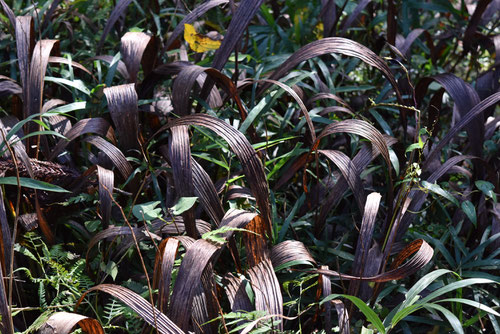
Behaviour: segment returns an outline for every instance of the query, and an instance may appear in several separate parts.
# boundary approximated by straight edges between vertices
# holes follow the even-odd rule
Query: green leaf
[[[498,317],[500,317],[500,313],[497,312],[493,309],[488,306],[485,305],[473,300],[471,300],[460,298],[449,298],[436,301],[440,303],[443,302],[456,302],[466,304],[482,310],[492,314]]]
[[[474,225],[475,226],[477,226],[477,220],[476,211],[474,205],[468,200],[466,200],[461,203],[461,207],[462,209],[469,219]]]
[[[23,187],[40,190],[44,191],[64,193],[70,193],[70,191],[58,186],[42,181],[24,177],[19,177],[20,185]],[[11,185],[18,186],[17,177],[0,177],[0,184]]]
[[[445,308],[439,305],[435,304],[425,304],[424,307],[428,309],[434,309],[439,311],[446,317],[453,329],[455,333],[464,334],[464,333],[460,320],[451,312]]]
[[[171,208],[173,210],[173,214],[175,215],[179,215],[188,210],[194,205],[198,198],[199,197],[181,197],[177,203]]]
[[[434,193],[447,199],[458,207],[460,206],[459,201],[448,192],[440,187],[438,184],[434,183],[430,183],[426,181],[422,181],[422,186],[426,189]]]
[[[320,305],[331,300],[341,297],[345,298],[349,300],[364,314],[367,319],[379,332],[385,334],[386,330],[382,322],[375,312],[362,300],[354,296],[347,295],[341,294],[332,294],[323,299],[320,303]]]
[[[497,202],[497,197],[494,191],[494,187],[495,188],[493,184],[489,182],[481,180],[476,180],[475,183],[476,187],[484,193],[486,197],[492,198],[495,203]]]
[[[489,279],[477,278],[470,279],[466,279],[459,281],[454,282],[443,287],[431,293],[423,299],[418,302],[423,304],[428,302],[433,299],[442,295],[448,292],[465,287],[472,285],[479,284],[487,284],[489,283],[498,284],[493,281]]]
[[[118,273],[118,268],[117,264],[113,261],[109,261],[107,265],[105,265],[102,261],[100,265],[101,270],[108,274],[112,277],[112,278],[114,282]]]
[[[162,209],[156,207],[161,204],[160,201],[151,201],[153,202],[149,202],[141,204],[137,204],[133,207],[132,212],[135,217],[139,220],[142,221],[142,220],[151,221],[151,220],[161,218],[161,213]]]

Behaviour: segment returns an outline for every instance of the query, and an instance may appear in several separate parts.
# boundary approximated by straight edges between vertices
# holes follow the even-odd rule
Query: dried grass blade
[[[1,318],[0,327],[0,332],[3,334],[13,334],[14,330],[12,327],[11,317],[10,310],[8,306],[7,297],[7,291],[5,287],[5,281],[3,275],[3,270],[0,266],[0,314]]]
[[[9,276],[10,269],[12,242],[11,233],[7,218],[4,199],[3,191],[0,186],[0,265],[0,269]],[[0,177],[1,177],[3,173],[0,173]]]
[[[318,300],[320,295],[325,298],[331,294],[331,281],[329,276],[325,275],[319,274],[318,281],[318,290],[316,296],[316,300]],[[331,303],[324,303],[324,310],[325,314],[324,319],[324,328],[326,334],[330,334],[332,326],[331,323]],[[321,265],[319,269],[329,270],[329,267],[326,265]],[[339,323],[340,325],[340,320]]]
[[[97,171],[99,183],[99,196],[100,210],[102,218],[102,222],[105,229],[108,225],[111,214],[112,204],[112,200],[114,185],[114,172],[98,165],[97,167]]]
[[[378,56],[372,51],[366,47],[356,42],[349,39],[338,37],[329,37],[308,44],[297,51],[272,73],[269,79],[274,80],[278,80],[303,61],[326,54],[335,53],[339,53],[348,56],[357,57],[367,64],[380,70],[389,81],[394,89],[398,99],[399,103],[404,104],[396,81],[390,69],[383,59]],[[258,94],[260,95],[270,86],[268,84],[261,87]]]
[[[416,100],[421,101],[430,83],[434,80],[443,86],[447,92],[453,99],[462,119],[475,107],[479,104],[480,100],[479,96],[472,86],[453,74],[445,73],[422,79],[418,84],[416,88]],[[473,154],[477,156],[482,156],[482,145],[484,134],[484,119],[480,113],[473,119],[467,122],[465,126],[469,137]]]
[[[54,160],[67,146],[72,141],[82,135],[90,133],[96,134],[102,136],[106,136],[109,131],[113,131],[109,123],[105,119],[96,117],[97,118],[91,118],[83,119],[77,122],[65,135],[67,139],[61,139],[52,150],[48,160]]]
[[[364,9],[371,1],[372,0],[362,0],[360,1],[359,1],[356,7],[351,14],[350,14],[342,25],[342,29],[340,33],[342,36],[346,34],[347,30],[354,22],[358,17],[359,15]],[[386,14],[389,15],[389,13]]]
[[[121,52],[122,58],[127,68],[129,75],[128,82],[133,83],[137,82],[137,76],[143,56],[144,52],[148,46],[153,40],[152,37],[142,32],[127,32],[121,39]]]
[[[349,315],[342,301],[335,299],[330,301],[334,305],[337,313],[339,326],[340,328],[340,332],[343,334],[349,334],[350,332]]]
[[[257,154],[244,135],[228,124],[221,120],[211,116],[203,114],[197,114],[195,115],[189,115],[172,121],[158,130],[155,135],[170,128],[181,125],[196,125],[209,128],[223,138],[229,145],[231,149],[237,156],[243,168],[244,173],[247,178],[250,187],[263,217],[265,225],[265,230],[268,235],[272,234],[269,198],[269,191],[262,163]]]
[[[163,240],[160,244],[155,259],[154,276],[153,287],[154,289],[158,288],[158,307],[161,312],[166,313],[168,309],[168,305],[170,293],[170,286],[175,258],[179,247],[179,241],[174,237]]]
[[[248,25],[255,15],[263,2],[263,0],[247,0],[241,2],[234,14],[228,28],[220,47],[216,50],[212,64],[213,69],[222,70],[229,57],[238,45],[238,43],[241,44],[242,36]],[[208,80],[205,84],[200,95],[203,98],[207,96],[213,86],[213,82]]]
[[[248,270],[248,274],[255,294],[255,309],[261,311],[265,311],[269,314],[278,317],[283,315],[283,301],[279,282],[276,276],[271,262],[269,259],[265,259],[255,266]],[[276,327],[280,330],[283,330],[283,323],[282,322]]]
[[[18,83],[9,80],[5,80],[0,82],[0,98],[2,98],[11,95],[17,95],[22,96],[23,91],[21,86],[17,84]]]
[[[98,44],[96,53],[99,53],[104,43],[107,36],[118,19],[124,12],[128,6],[132,1],[133,0],[119,0],[109,17],[104,28],[101,38]]]
[[[390,271],[373,276],[362,277],[343,274],[329,270],[317,269],[316,272],[343,280],[356,280],[370,282],[379,282],[377,283],[386,282],[392,280],[398,280],[409,276],[421,269],[431,260],[434,253],[433,249],[428,243],[421,239],[417,239],[402,250],[394,261]],[[412,258],[407,262],[401,266],[402,262],[412,255],[414,254]]]
[[[447,133],[445,137],[441,139],[431,152],[429,154],[424,162],[423,168],[426,169],[431,161],[439,154],[441,150],[455,135],[472,122],[487,109],[487,108],[496,104],[500,101],[500,92],[494,94],[483,100],[477,104],[465,115],[461,118],[459,122],[452,127]],[[480,141],[481,145],[478,148],[472,150],[476,151],[480,148],[482,152],[482,141]],[[474,147],[473,143],[470,144]],[[478,136],[476,134],[474,137]]]
[[[197,6],[196,8],[183,18],[183,19],[176,27],[166,42],[162,52],[169,49],[172,44],[182,33],[184,29],[184,24],[191,24],[210,9],[220,5],[225,4],[229,2],[229,0],[211,0],[203,3]]]
[[[117,132],[119,141],[124,150],[128,155],[130,150],[136,150],[140,151],[140,145],[138,139],[139,128],[138,130],[139,119],[137,107],[138,97],[133,84],[127,84],[125,85],[115,86],[103,89],[107,100],[109,111]]]
[[[334,25],[336,22],[336,4],[334,0],[321,0],[322,8],[320,14],[321,19],[323,22],[323,36],[324,38],[332,36],[334,33]]]
[[[99,149],[110,158],[113,163],[118,169],[125,180],[130,176],[133,170],[131,165],[121,151],[115,146],[101,137],[95,136],[91,136],[84,139],[84,141],[89,143],[95,146]]]
[[[192,197],[194,194],[193,177],[192,172],[190,144],[189,135],[187,126],[171,127],[171,134],[168,151],[169,159],[173,174],[176,191],[179,197]],[[187,233],[190,237],[197,239],[199,237],[195,225],[194,207],[182,213]]]
[[[255,266],[264,260],[267,259],[269,250],[266,241],[266,236],[265,238],[266,230],[264,219],[258,214],[248,225],[247,223],[246,229],[254,233],[245,233],[243,237],[247,254],[247,262],[250,267]]]
[[[358,205],[358,207],[362,215],[365,209],[365,201],[366,196],[364,192],[364,188],[360,177],[360,173],[352,161],[347,155],[340,151],[334,150],[319,150],[318,152],[324,155],[334,163],[338,167],[347,183],[351,189],[354,196]]]
[[[78,314],[74,313],[64,312],[58,312],[51,315],[49,319],[44,323],[40,329],[40,332],[46,334],[68,334],[72,332],[74,327],[78,325],[85,333],[92,334],[96,333],[99,334],[104,334],[104,330],[97,320]]]
[[[34,36],[34,24],[31,16],[22,16],[16,18],[15,30],[16,32],[16,44],[18,63],[20,74],[20,81],[23,88],[23,116],[25,119],[28,115],[28,104],[29,99],[28,95],[30,64],[33,48],[35,43]]]
[[[230,273],[227,273],[224,277],[222,282],[232,310],[233,312],[246,311],[252,311],[253,307],[247,294],[245,290],[245,282],[242,277],[237,277]]]
[[[281,266],[289,262],[296,261],[305,261],[313,264],[317,264],[303,243],[299,241],[293,240],[288,240],[280,243],[274,246],[271,251],[271,259],[273,267],[276,268]]]
[[[363,269],[366,262],[367,256],[373,239],[373,235],[375,224],[376,217],[381,199],[381,195],[375,192],[368,195],[365,209],[362,221],[361,228],[356,248],[354,261],[353,266],[353,274],[359,276],[363,273]]]
[[[379,207],[381,196],[379,193],[374,192],[368,195],[365,208],[355,252],[352,272],[356,276],[364,276],[367,268],[370,267],[369,257],[369,253],[372,243],[376,217]],[[351,295],[358,296],[360,282],[354,281],[349,286],[349,294]]]
[[[97,80],[90,70],[89,71],[86,67],[79,63],[69,59],[61,57],[53,56],[49,56],[49,63],[65,64],[81,70],[90,75],[91,75],[94,80],[97,81]]]
[[[1,3],[4,12],[7,16],[8,17],[12,27],[10,27],[14,30],[16,27],[16,17],[11,8],[6,4],[4,0],[0,0],[0,5]]]
[[[203,168],[191,157],[191,162],[193,177],[193,184],[195,193],[208,216],[213,220],[216,226],[220,226],[219,225],[221,221],[224,216],[224,210],[221,202],[217,194],[217,192],[213,183],[209,176]]]
[[[28,111],[28,116],[39,113],[41,112],[43,91],[43,85],[50,54],[54,51],[57,55],[59,40],[41,40],[35,45],[30,66],[29,76],[28,99],[25,103],[28,103],[29,108]]]
[[[101,284],[86,291],[80,298],[75,307],[75,310],[79,305],[83,299],[89,292],[99,290],[110,294],[124,303],[131,308],[142,318],[149,324],[157,329],[160,333],[167,334],[176,333],[181,334],[185,333],[173,322],[165,315],[159,311],[146,300],[136,293],[126,288],[117,285],[109,284]]]
[[[169,311],[169,316],[181,329],[185,331],[189,330],[189,321],[192,315],[193,299],[195,295],[197,285],[200,281],[203,272],[219,248],[202,239],[198,239],[187,251],[180,266],[171,298],[171,305]]]

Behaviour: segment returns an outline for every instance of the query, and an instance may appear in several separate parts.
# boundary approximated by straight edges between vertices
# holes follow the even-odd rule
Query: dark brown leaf
[[[99,290],[110,294],[131,308],[150,325],[157,329],[161,334],[170,334],[175,333],[184,334],[184,332],[173,322],[171,320],[138,294],[126,288],[117,285],[109,284],[101,284],[86,291],[80,298],[75,307],[75,310],[79,305],[83,299],[89,292]]]
[[[0,5],[1,3],[4,12],[7,16],[8,17],[11,24],[11,28],[13,31],[16,27],[16,18],[13,12],[10,7],[6,4],[4,0],[0,0]]]
[[[140,151],[140,145],[138,139],[138,135],[139,131],[138,127],[139,121],[137,106],[138,97],[133,84],[129,84],[125,85],[115,86],[103,89],[106,97],[109,111],[117,132],[120,145],[128,156],[131,150],[135,150]]]
[[[401,279],[409,276],[421,269],[431,260],[434,253],[432,248],[422,239],[418,239],[413,242],[403,249],[394,261],[391,267],[391,270],[374,276],[366,277],[362,277],[343,274],[329,270],[318,269],[316,272],[322,274],[331,276],[341,280],[355,280],[371,282],[384,282]],[[416,253],[409,261],[402,265],[400,263],[416,252]]]
[[[372,0],[362,0],[360,1],[359,1],[356,7],[352,12],[346,19],[342,25],[342,29],[340,33],[340,35],[345,35],[347,31],[347,30],[354,22],[358,17],[361,12],[371,1]]]
[[[459,122],[452,127],[447,133],[445,137],[440,140],[434,148],[429,154],[424,162],[423,168],[425,169],[430,161],[432,161],[435,156],[440,153],[442,148],[457,134],[464,128],[468,125],[476,120],[476,117],[480,116],[484,110],[493,105],[497,104],[500,100],[500,92],[492,95],[473,106],[465,115],[463,115]],[[482,140],[479,141],[480,144],[479,147],[474,148],[474,142],[472,142],[472,138],[477,138],[479,134],[475,133],[471,133],[469,136],[471,137],[471,144],[473,148],[473,152],[478,151],[481,157],[482,149]],[[484,129],[484,123],[480,126]]]
[[[8,80],[3,80],[5,81],[0,81],[0,98],[3,98],[10,95],[19,95],[21,96],[23,91],[21,86],[19,86],[16,82]]]
[[[274,80],[278,80],[303,61],[326,54],[335,53],[339,53],[348,56],[357,57],[367,64],[380,70],[389,81],[394,89],[399,102],[403,105],[403,100],[399,91],[398,86],[390,69],[384,61],[372,51],[366,47],[354,41],[345,38],[337,37],[331,37],[315,41],[308,44],[297,51],[272,73],[269,79]],[[269,84],[262,86],[258,94],[261,95],[269,86]]]
[[[160,243],[158,253],[157,251],[155,262],[153,287],[154,289],[158,288],[158,306],[160,311],[164,313],[168,312],[168,305],[170,293],[170,285],[172,276],[172,272],[179,245],[179,241],[175,237],[171,237],[164,240]]]
[[[129,80],[129,75],[126,64],[121,60],[119,60],[118,63],[116,70],[122,75],[124,79]],[[100,56],[93,57],[87,60],[89,61],[98,60],[103,61],[109,64],[111,64],[113,60],[113,56],[102,55]]]
[[[1,318],[0,327],[0,332],[7,334],[13,334],[14,330],[12,327],[11,319],[11,315],[9,309],[7,299],[7,291],[5,287],[6,279],[4,281],[3,270],[0,266],[0,314]]]
[[[263,259],[260,263],[248,270],[248,272],[255,296],[255,308],[259,311],[266,311],[269,315],[278,316],[283,315],[283,300],[279,282],[274,271],[271,261],[268,259]],[[283,323],[281,322],[277,327],[279,330],[283,330]]]
[[[314,265],[316,263],[303,243],[299,241],[293,240],[288,240],[280,243],[274,246],[271,251],[271,259],[273,267],[276,268],[282,265],[292,261],[306,261]]]
[[[250,301],[246,292],[245,287],[246,282],[241,277],[237,277],[230,273],[223,277],[223,285],[231,307],[231,311],[234,312],[247,311],[249,312],[253,310],[253,306]]]
[[[193,177],[192,172],[190,144],[188,130],[188,126],[177,126],[170,129],[172,134],[169,141],[168,153],[170,164],[172,167],[175,187],[178,197],[192,197],[194,193]],[[188,236],[197,239],[199,236],[195,227],[194,207],[186,211],[182,214],[185,224]]]
[[[194,191],[205,211],[208,215],[214,222],[217,227],[221,221],[224,216],[224,210],[221,202],[217,194],[217,192],[213,183],[209,176],[203,168],[193,159],[191,161],[192,165],[193,179]]]
[[[364,188],[360,176],[360,174],[354,164],[349,157],[340,151],[334,150],[319,150],[318,152],[324,155],[334,163],[339,169],[350,187],[358,205],[359,209],[362,215],[365,207],[366,196],[364,192]]]
[[[29,100],[28,93],[30,65],[31,57],[35,41],[34,38],[34,24],[31,16],[22,16],[16,18],[16,23],[15,27],[16,35],[16,45],[21,84],[23,87],[23,116],[25,119],[28,115],[28,108]]]
[[[107,36],[115,24],[118,19],[125,11],[128,6],[132,1],[133,0],[119,0],[108,18],[99,42],[96,53],[99,53],[104,43]]]
[[[65,135],[67,139],[61,139],[52,150],[49,160],[55,159],[67,146],[70,142],[82,135],[90,133],[96,134],[102,136],[106,136],[110,130],[112,134],[113,131],[109,124],[105,119],[96,117],[92,118],[83,119],[77,122]]]
[[[185,116],[181,118],[173,120],[168,124],[162,127],[154,136],[172,127],[183,125],[194,125],[203,126],[208,128],[215,132],[227,142],[232,150],[237,156],[242,166],[249,185],[260,209],[265,225],[265,230],[268,235],[272,234],[271,224],[269,198],[269,191],[262,163],[257,154],[244,135],[228,124],[221,120],[205,114],[197,114]]]
[[[121,39],[121,51],[122,58],[127,68],[129,74],[128,83],[137,83],[137,75],[139,71],[140,66],[143,55],[147,47],[153,40],[150,36],[142,32],[127,32]]]
[[[199,284],[202,274],[205,268],[214,256],[219,248],[208,242],[203,239],[198,239],[187,251],[180,266],[171,298],[171,305],[169,311],[169,316],[181,329],[185,331],[189,330],[189,321],[191,317],[193,304],[193,299],[195,295],[197,285]]]
[[[73,332],[74,327],[78,325],[85,333],[92,334],[105,334],[103,329],[97,320],[81,315],[75,313],[63,312],[58,312],[51,315],[49,319],[44,323],[40,329],[40,334],[68,334]]]
[[[131,165],[121,151],[115,146],[101,137],[95,136],[91,136],[84,139],[83,141],[87,142],[93,145],[99,149],[110,158],[113,163],[117,168],[125,180],[130,176],[133,170]]]
[[[11,233],[7,218],[4,199],[3,191],[0,187],[0,270],[3,270],[9,276],[10,269],[12,242]],[[0,173],[0,177],[3,175]]]
[[[105,229],[108,226],[111,213],[112,205],[112,198],[114,186],[114,175],[113,171],[107,169],[97,165],[97,172],[99,184],[99,203],[100,211],[102,218],[102,222]]]

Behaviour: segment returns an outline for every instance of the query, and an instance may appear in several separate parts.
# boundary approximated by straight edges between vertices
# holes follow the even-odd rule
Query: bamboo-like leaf
[[[23,187],[45,191],[65,193],[69,193],[69,191],[60,187],[56,185],[45,182],[38,180],[33,179],[29,178],[21,177],[19,179],[21,187]],[[16,177],[0,177],[0,184],[13,185],[17,186],[18,182]]]
[[[112,198],[114,186],[114,172],[98,165],[97,168],[97,172],[99,184],[99,194],[100,210],[102,218],[103,226],[107,227],[109,222],[112,206]]]
[[[81,70],[88,74],[92,76],[93,79],[97,81],[91,71],[81,64],[72,60],[63,57],[51,56],[49,58],[49,63],[52,63],[65,64]]]
[[[124,79],[129,80],[129,75],[126,64],[121,60],[118,60],[118,63],[116,68],[118,72],[122,75]],[[97,60],[103,61],[111,65],[113,62],[114,56],[102,55],[100,56],[96,56],[89,59],[88,60],[88,61]]]
[[[337,313],[339,326],[342,334],[349,334],[350,332],[349,315],[345,307],[343,302],[337,299],[333,299],[331,302],[335,307]]]
[[[83,299],[89,292],[99,290],[110,294],[114,297],[117,298],[131,308],[150,325],[157,329],[160,333],[165,334],[177,333],[182,334],[184,333],[179,327],[166,316],[138,294],[126,288],[117,285],[109,284],[101,284],[86,291],[80,298],[75,307],[75,310],[79,305]]]
[[[107,99],[109,111],[117,132],[120,145],[128,155],[129,150],[140,150],[140,145],[138,139],[138,128],[139,120],[137,106],[138,97],[133,84],[126,84],[128,85],[123,85],[104,88],[104,93]]]
[[[40,329],[40,333],[47,334],[68,334],[72,332],[75,326],[80,327],[85,333],[92,334],[104,334],[104,330],[97,320],[78,314],[74,313],[64,312],[58,312],[51,315],[49,319],[44,323]]]
[[[275,274],[271,261],[268,259],[264,259],[258,264],[247,271],[255,294],[255,306],[256,310],[266,311],[269,315],[283,315],[283,300],[279,282]],[[283,330],[283,325],[281,322],[278,326],[278,330]]]
[[[20,81],[23,88],[23,115],[25,119],[28,116],[29,92],[29,77],[31,57],[35,41],[34,38],[34,24],[31,16],[21,16],[16,18],[15,30],[16,36],[16,44],[18,63],[20,75]]]

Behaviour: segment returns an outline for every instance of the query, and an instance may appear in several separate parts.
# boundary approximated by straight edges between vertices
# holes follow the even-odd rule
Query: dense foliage
[[[305,0],[112,1],[0,1],[0,227],[0,333],[68,333],[73,330],[90,333],[255,333],[270,332],[412,333],[477,332],[500,333],[500,207],[497,196],[500,190],[500,5],[498,1],[391,0],[387,1]]]

